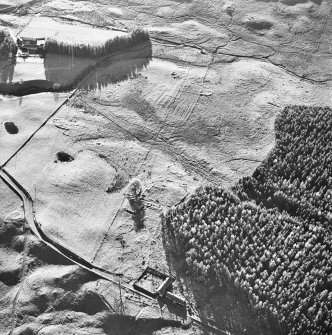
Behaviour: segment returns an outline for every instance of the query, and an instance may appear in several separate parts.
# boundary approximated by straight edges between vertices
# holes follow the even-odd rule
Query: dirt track
[[[5,169],[1,167],[0,172],[0,178],[22,199],[24,206],[24,212],[25,218],[32,232],[44,243],[49,247],[70,261],[78,265],[82,268],[95,274],[99,277],[111,282],[122,288],[125,292],[129,292],[137,296],[141,296],[147,299],[152,300],[151,305],[155,305],[157,304],[156,300],[145,294],[136,290],[130,286],[122,284],[117,275],[106,270],[96,266],[77,255],[72,251],[65,248],[45,235],[39,224],[35,219],[32,199],[28,192],[11,176],[7,173]],[[220,331],[217,327],[207,320],[203,320],[197,315],[188,315],[187,317],[189,318],[199,325],[217,334],[230,335],[230,332]]]

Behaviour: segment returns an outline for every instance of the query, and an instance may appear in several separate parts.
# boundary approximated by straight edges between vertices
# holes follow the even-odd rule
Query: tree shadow
[[[95,90],[136,77],[143,69],[147,67],[152,58],[152,47],[151,42],[145,42],[144,44],[138,45],[134,48],[112,55],[95,60],[84,58],[59,55],[47,55],[44,59],[45,79],[22,80],[21,82],[13,82],[14,69],[16,64],[15,60],[1,60],[0,67],[0,93],[21,96],[45,92],[66,92],[78,88],[84,90]]]
[[[145,227],[144,223],[145,217],[145,209],[143,199],[143,197],[139,197],[136,199],[129,199],[129,203],[132,209],[133,209],[132,213],[132,217],[134,222],[134,227],[136,232],[144,228]]]
[[[179,320],[183,323],[187,318],[187,311],[185,307],[174,303],[169,300],[163,296],[158,299],[158,302],[161,309],[167,309],[167,311],[171,314],[175,315],[177,320]]]
[[[136,50],[124,50],[121,54],[121,58],[114,59],[111,55],[99,62],[97,66],[91,65],[91,61],[84,58],[59,55],[47,55],[44,60],[45,74],[46,80],[52,82],[57,86],[59,90],[64,90],[78,87],[82,89],[91,90],[101,89],[107,85],[122,82],[134,77],[142,70],[147,67],[152,58],[152,44],[148,42]]]
[[[16,59],[6,59],[0,58],[0,83],[6,84],[8,83],[12,83],[13,79],[14,71],[16,63]]]

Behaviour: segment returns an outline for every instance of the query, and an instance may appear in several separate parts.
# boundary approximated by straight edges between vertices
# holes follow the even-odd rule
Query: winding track
[[[75,253],[75,251],[63,246],[46,235],[41,228],[40,224],[36,220],[32,197],[26,189],[12,176],[5,170],[5,167],[10,160],[17,155],[17,153],[23,149],[43,126],[75,95],[79,88],[90,75],[91,75],[92,69],[89,70],[78,83],[77,87],[63,103],[50,115],[46,119],[29,137],[18,150],[14,152],[0,168],[0,177],[8,187],[22,199],[23,203],[25,218],[32,232],[49,247],[69,260],[77,265],[94,274],[119,286],[119,287],[136,295],[144,297],[150,300],[152,304],[158,305],[157,301],[153,298],[143,293],[136,290],[130,286],[120,282],[121,275],[109,271],[93,264]],[[187,317],[191,319],[196,324],[204,327],[217,334],[230,335],[229,331],[223,331],[217,328],[210,320],[202,319],[197,315],[192,314],[192,315],[187,314]],[[95,66],[95,68],[101,65],[103,62],[98,62]]]
[[[2,167],[0,167],[0,178],[21,198],[23,202],[25,218],[32,232],[42,241],[48,246],[72,262],[89,271],[94,273],[100,277],[120,286],[125,289],[154,301],[154,299],[142,293],[137,291],[129,286],[121,283],[120,280],[114,278],[121,276],[104,269],[95,265],[94,265],[76,254],[71,250],[54,241],[43,232],[35,217],[35,213],[33,207],[33,201],[28,191],[24,189],[22,185],[18,182]]]
[[[150,300],[157,305],[157,303],[155,299],[136,290],[128,285],[122,284],[120,280],[114,279],[120,276],[102,268],[94,265],[67,248],[56,242],[46,235],[41,228],[35,217],[35,212],[33,206],[33,202],[32,198],[26,189],[12,176],[2,167],[0,167],[0,177],[10,189],[14,192],[21,198],[23,202],[25,218],[32,232],[42,241],[48,246],[72,262],[104,279],[109,281],[130,292],[136,295],[142,296]],[[197,324],[204,327],[217,334],[230,335],[230,333],[219,329],[212,323],[208,320],[203,320],[197,315],[191,315],[187,314],[187,317]]]

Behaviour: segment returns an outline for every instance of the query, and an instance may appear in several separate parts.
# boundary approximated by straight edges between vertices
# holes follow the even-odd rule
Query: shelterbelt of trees
[[[235,188],[241,199],[253,199],[258,203],[262,202],[266,207],[276,207],[289,213],[310,220],[314,224],[319,222],[322,226],[326,222],[331,222],[332,214],[332,113],[330,108],[325,108],[297,106],[287,107],[276,122],[276,146],[267,159],[255,172],[252,177],[243,178]]]
[[[211,186],[202,187],[185,203],[171,209],[165,216],[166,227],[174,236],[178,246],[185,251],[187,263],[194,271],[204,275],[215,275],[221,284],[227,283],[235,286],[247,297],[257,312],[275,317],[288,334],[315,335],[332,334],[332,201],[332,169],[332,110],[328,108],[291,106],[285,108],[276,122],[276,146],[264,163],[256,170],[252,177],[243,178],[234,188],[235,193]]]
[[[50,53],[55,54],[68,55],[78,57],[94,58],[106,56],[112,53],[120,51],[141,43],[150,41],[150,37],[148,32],[140,29],[135,29],[130,35],[126,36],[117,36],[114,38],[108,40],[102,45],[95,45],[73,44],[62,42],[52,39],[46,39],[44,50],[45,54]]]
[[[8,30],[0,30],[0,57],[3,58],[13,57],[17,54],[18,48],[16,41],[15,41],[11,35]]]

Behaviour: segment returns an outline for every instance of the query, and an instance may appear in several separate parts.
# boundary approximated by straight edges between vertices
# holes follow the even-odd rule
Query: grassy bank
[[[149,41],[150,37],[148,32],[140,29],[135,29],[130,35],[126,36],[118,36],[114,38],[108,40],[102,45],[94,45],[72,44],[57,41],[53,39],[48,39],[45,44],[45,53],[59,54],[64,55],[68,55],[78,57],[89,58],[93,58],[106,56],[112,53],[124,50],[140,43]]]

